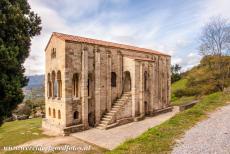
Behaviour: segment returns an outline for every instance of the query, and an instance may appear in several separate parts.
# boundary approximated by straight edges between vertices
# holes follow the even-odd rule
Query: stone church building
[[[46,97],[45,101],[46,111],[46,118],[43,119],[43,128],[56,131],[67,134],[88,129],[92,127],[96,127],[100,129],[106,129],[134,121],[142,120],[147,116],[152,116],[162,112],[170,111],[170,87],[171,83],[170,68],[171,56],[153,50],[115,43],[82,37],[63,34],[54,32],[49,41],[45,50],[46,60],[45,89]]]

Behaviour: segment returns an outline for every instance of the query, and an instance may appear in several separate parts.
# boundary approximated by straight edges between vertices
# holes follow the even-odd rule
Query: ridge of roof
[[[95,39],[84,37],[73,35],[66,34],[57,32],[53,32],[51,37],[54,36],[59,37],[57,38],[61,39],[65,41],[73,41],[85,43],[100,45],[104,46],[120,48],[121,49],[132,50],[136,51],[149,53],[159,55],[170,56],[170,55],[162,53],[158,51],[150,49],[143,48],[130,45],[122,44],[113,42],[105,41],[97,39]]]

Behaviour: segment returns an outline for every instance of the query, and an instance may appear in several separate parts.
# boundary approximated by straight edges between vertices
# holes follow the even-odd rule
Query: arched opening
[[[116,87],[116,73],[115,72],[111,72],[111,85],[112,87]]]
[[[51,116],[51,111],[50,106],[48,110],[48,115]]]
[[[58,112],[58,119],[61,119],[61,113],[59,109]]]
[[[57,73],[57,85],[58,93],[58,97],[61,98],[62,96],[62,86],[61,73],[59,70]]]
[[[54,108],[53,111],[53,118],[56,118],[56,112]]]
[[[79,112],[77,111],[75,111],[73,115],[74,120],[75,119],[79,119]]]
[[[88,115],[88,122],[90,127],[94,127],[95,125],[95,117],[93,113],[94,112],[90,112]]]
[[[147,86],[148,75],[146,70],[144,73],[144,90],[147,91],[148,87],[147,89],[148,84]]]
[[[74,97],[78,97],[79,95],[79,76],[76,72],[73,76],[73,95]]]
[[[88,77],[88,82],[87,86],[88,90],[88,96],[91,97],[92,95],[92,74],[89,74]]]
[[[56,97],[57,95],[57,86],[56,75],[54,71],[52,71],[52,97]]]
[[[47,80],[47,94],[48,98],[51,97],[52,97],[52,86],[50,73],[48,73]]]
[[[123,90],[124,92],[128,92],[131,91],[131,79],[130,72],[129,71],[125,71],[124,74],[124,79]]]
[[[144,105],[145,116],[146,115],[148,115],[148,104],[145,100]]]

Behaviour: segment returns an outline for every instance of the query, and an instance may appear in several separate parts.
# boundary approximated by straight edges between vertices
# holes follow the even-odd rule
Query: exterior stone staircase
[[[116,119],[116,115],[118,111],[119,112],[122,107],[129,101],[130,98],[131,100],[131,92],[127,92],[123,93],[121,97],[115,101],[110,111],[105,114],[102,118],[100,124],[96,127],[99,129],[106,129],[110,127],[110,126],[114,124],[113,123],[117,124],[115,123]]]

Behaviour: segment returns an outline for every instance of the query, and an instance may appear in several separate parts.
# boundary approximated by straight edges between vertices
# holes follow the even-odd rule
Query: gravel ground
[[[226,105],[228,106],[223,107],[217,111],[209,115],[209,118],[206,120],[201,122],[194,127],[187,131],[182,139],[178,141],[172,152],[174,154],[230,154],[230,105]]]

